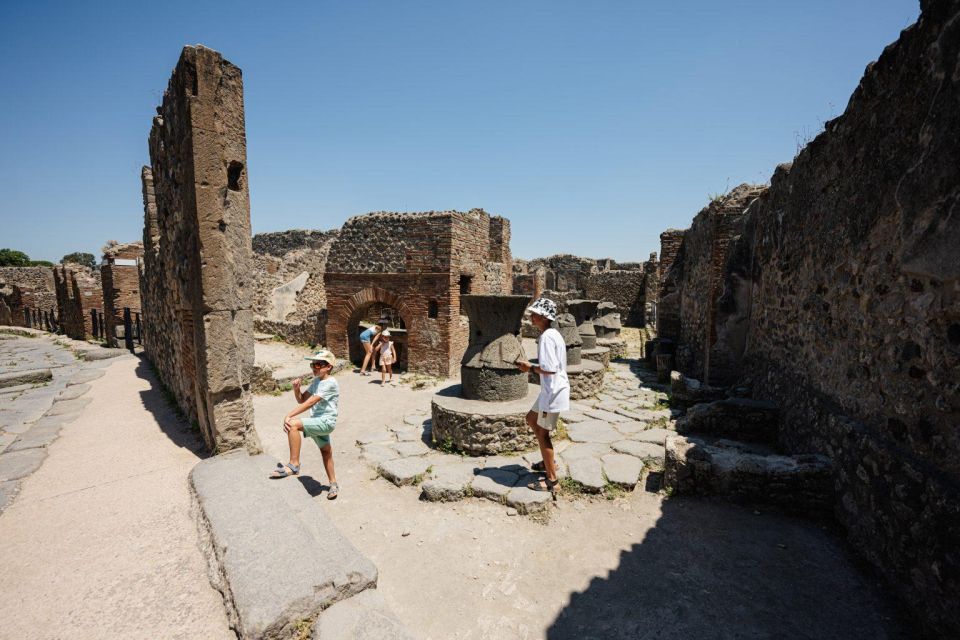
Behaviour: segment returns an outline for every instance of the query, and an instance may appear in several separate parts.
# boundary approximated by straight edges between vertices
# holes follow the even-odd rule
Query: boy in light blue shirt
[[[300,468],[301,434],[314,440],[320,449],[326,473],[330,483],[327,498],[331,500],[337,497],[339,489],[336,479],[330,435],[335,428],[338,414],[339,384],[330,374],[337,361],[330,351],[322,349],[305,359],[310,361],[310,366],[315,377],[306,390],[302,392],[299,378],[293,381],[293,391],[298,404],[284,418],[284,430],[287,434],[290,454],[289,461],[286,465],[279,463],[270,478],[282,478],[299,473]],[[309,409],[310,416],[300,419],[295,417]]]

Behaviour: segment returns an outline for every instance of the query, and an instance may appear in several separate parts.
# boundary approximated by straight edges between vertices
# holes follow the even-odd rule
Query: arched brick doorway
[[[390,310],[391,321],[387,327],[395,330],[395,347],[398,357],[398,363],[394,366],[394,370],[407,370],[409,355],[415,352],[416,339],[411,330],[411,313],[408,307],[399,296],[387,290],[376,287],[368,287],[352,295],[345,306],[346,317],[341,324],[345,333],[342,337],[351,361],[359,367],[365,353],[359,339],[361,321],[367,320],[371,313],[379,317],[382,310]]]

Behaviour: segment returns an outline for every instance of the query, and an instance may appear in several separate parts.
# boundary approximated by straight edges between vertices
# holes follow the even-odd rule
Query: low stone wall
[[[525,421],[525,417],[540,390],[529,384],[526,396],[518,400],[503,402],[490,402],[461,398],[460,385],[454,385],[434,396],[432,403],[432,436],[435,443],[445,448],[450,447],[470,455],[490,455],[530,449],[536,446],[536,438]]]
[[[51,313],[57,313],[58,304],[52,267],[0,267],[0,290],[7,288],[9,292],[0,294],[10,312],[10,322],[16,326],[24,326],[24,309],[38,309]]]
[[[676,495],[696,495],[719,496],[741,503],[774,506],[785,511],[822,518],[831,516],[834,501],[832,464],[828,458],[814,454],[791,456],[764,455],[753,452],[727,440],[711,445],[701,438],[670,436],[666,438],[666,450],[664,480],[665,486]]]
[[[777,444],[779,436],[779,411],[775,403],[744,398],[727,398],[713,402],[694,405],[676,422],[677,433],[686,434],[692,433],[717,436],[748,442],[760,442],[770,444]]]

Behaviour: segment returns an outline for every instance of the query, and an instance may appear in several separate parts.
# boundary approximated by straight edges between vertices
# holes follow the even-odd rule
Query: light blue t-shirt
[[[361,342],[370,342],[375,334],[375,331],[373,327],[367,329],[360,334],[360,338]]]
[[[336,379],[329,375],[326,379],[322,380],[318,378],[314,378],[306,391],[312,396],[319,396],[321,399],[311,407],[311,417],[316,418],[333,418],[335,421],[338,415],[339,385]]]

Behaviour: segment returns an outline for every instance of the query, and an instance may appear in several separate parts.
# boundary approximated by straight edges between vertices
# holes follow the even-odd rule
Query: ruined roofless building
[[[446,377],[459,373],[460,361],[468,345],[468,323],[461,314],[460,297],[467,294],[509,294],[512,286],[509,221],[499,216],[491,216],[479,208],[466,212],[373,213],[348,219],[330,248],[324,277],[328,318],[326,330],[328,347],[338,356],[348,356],[357,363],[364,352],[359,342],[359,323],[373,310],[395,312],[398,324],[406,330],[406,352],[398,354],[411,371]]]
[[[111,346],[118,346],[117,338],[118,328],[122,335],[124,324],[124,309],[130,309],[131,314],[141,312],[139,265],[143,255],[143,246],[141,242],[133,242],[109,247],[104,253],[101,268],[101,276],[103,291],[103,307],[104,321],[107,326],[105,332],[107,343]]]

